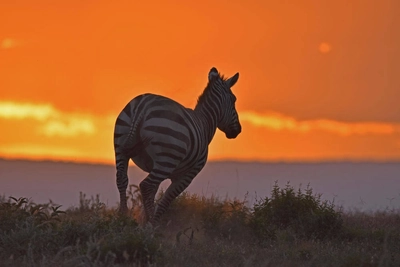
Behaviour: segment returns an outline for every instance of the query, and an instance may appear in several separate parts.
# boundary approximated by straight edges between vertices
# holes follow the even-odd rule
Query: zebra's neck
[[[206,89],[203,94],[199,98],[199,100],[194,110],[197,115],[199,119],[201,129],[209,143],[210,143],[216,131],[219,119],[221,112],[221,106],[222,104],[219,98],[209,90]]]

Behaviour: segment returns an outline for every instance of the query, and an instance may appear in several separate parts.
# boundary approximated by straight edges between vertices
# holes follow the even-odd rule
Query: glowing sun
[[[321,42],[323,43],[320,43],[319,47],[319,51],[322,53],[326,53],[330,52],[332,48],[330,44],[325,42]]]

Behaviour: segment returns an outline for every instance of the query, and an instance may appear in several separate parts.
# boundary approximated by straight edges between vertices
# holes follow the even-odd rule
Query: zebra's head
[[[231,89],[232,86],[235,85],[239,77],[239,73],[237,73],[233,76],[227,79],[225,79],[219,75],[217,70],[214,66],[209,73],[209,84],[217,91],[218,97],[221,102],[219,121],[217,121],[217,126],[221,131],[225,133],[226,137],[230,139],[237,137],[241,131],[241,123],[240,125],[238,114],[235,107],[236,97],[233,93]]]

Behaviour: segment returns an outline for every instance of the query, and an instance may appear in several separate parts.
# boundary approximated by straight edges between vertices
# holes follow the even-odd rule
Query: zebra
[[[140,168],[149,174],[146,178],[140,182],[139,186],[144,208],[145,221],[153,224],[158,222],[173,200],[186,189],[194,178],[206,164],[208,153],[208,147],[218,127],[224,133],[228,139],[236,138],[241,131],[241,126],[235,106],[236,98],[231,89],[239,77],[239,72],[229,78],[224,78],[214,66],[209,72],[207,86],[199,97],[194,109],[187,108],[172,99],[159,95],[147,93],[136,96],[127,104],[116,119],[114,131],[114,144],[116,167],[116,182],[120,197],[120,204],[119,211],[124,214],[128,212],[126,192],[128,184],[128,177],[127,172],[130,158]],[[155,208],[155,196],[161,182],[169,178],[171,183]]]

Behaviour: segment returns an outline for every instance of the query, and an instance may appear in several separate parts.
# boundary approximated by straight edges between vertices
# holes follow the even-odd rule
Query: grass
[[[350,266],[400,266],[400,211],[382,211],[373,213],[353,212],[344,213],[332,203],[321,201],[321,196],[313,193],[310,187],[296,191],[288,184],[281,189],[276,183],[270,196],[259,200],[250,208],[245,200],[220,199],[214,196],[208,198],[188,193],[181,194],[172,204],[157,227],[153,227],[141,224],[141,200],[136,186],[131,186],[128,192],[132,208],[130,216],[120,216],[116,210],[101,203],[98,196],[89,198],[81,194],[79,207],[64,210],[50,202],[46,204],[35,204],[24,198],[0,198],[0,266]]]

